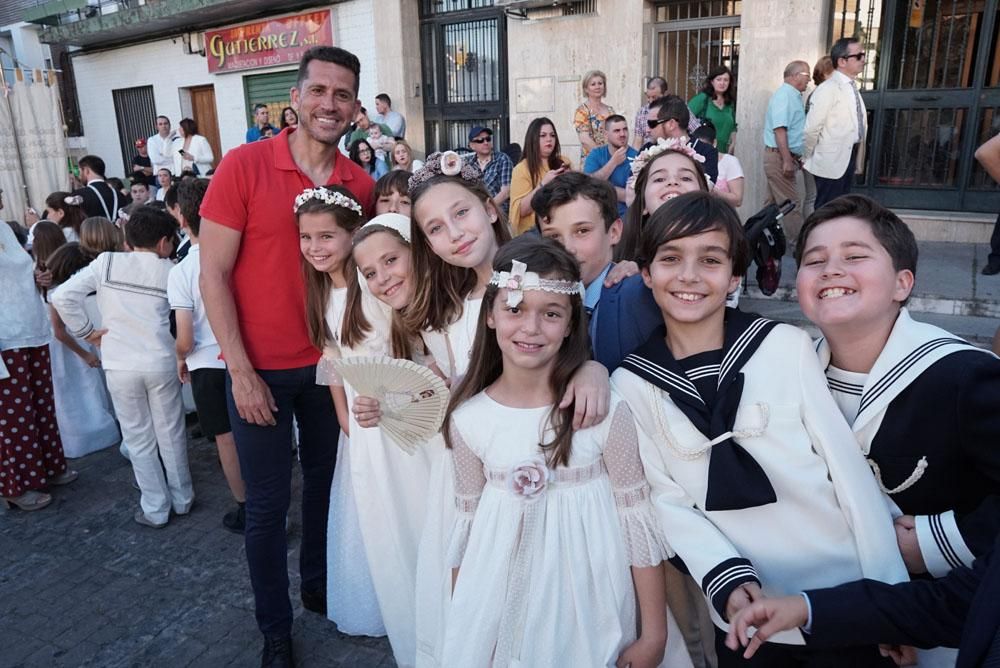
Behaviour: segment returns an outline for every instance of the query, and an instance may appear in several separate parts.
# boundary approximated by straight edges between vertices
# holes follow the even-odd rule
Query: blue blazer
[[[644,343],[663,322],[662,314],[650,291],[643,282],[641,275],[634,275],[609,288],[603,288],[596,312],[595,339],[592,343],[593,359],[607,368],[610,373],[616,369],[627,355]]]
[[[812,632],[806,635],[809,646],[822,647],[883,643],[928,647],[941,646],[960,647],[956,668],[972,668],[985,665],[988,660],[1000,661],[1000,567],[1000,537],[991,550],[976,560],[971,569],[963,566],[936,580],[919,580],[892,585],[870,580],[863,580],[832,588],[806,592],[812,607]]]

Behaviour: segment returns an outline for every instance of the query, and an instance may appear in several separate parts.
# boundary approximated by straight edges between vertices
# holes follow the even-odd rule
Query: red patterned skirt
[[[67,469],[55,414],[48,345],[37,347],[4,350],[0,353],[11,377],[0,380],[0,496],[9,498],[21,496],[25,491],[42,489],[48,486],[48,478],[62,473]]]

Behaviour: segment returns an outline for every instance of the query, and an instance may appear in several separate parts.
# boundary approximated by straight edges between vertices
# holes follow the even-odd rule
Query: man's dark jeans
[[[249,424],[238,416],[232,394],[231,379],[227,373],[227,402],[242,474],[246,487],[246,516],[245,543],[258,625],[265,634],[290,634],[292,623],[287,560],[286,516],[290,505],[291,488],[293,412],[299,428],[299,459],[303,475],[302,498],[302,535],[300,557],[301,588],[308,591],[324,591],[326,583],[326,535],[330,491],[335,462],[339,428],[329,388],[315,383],[316,366],[282,370],[257,370],[269,388],[278,407],[275,426],[260,426]]]
[[[815,204],[815,209],[819,209],[820,207],[836,198],[850,193],[851,188],[854,178],[859,144],[855,144],[845,173],[839,178],[835,179],[831,179],[815,176],[816,188],[817,194]]]

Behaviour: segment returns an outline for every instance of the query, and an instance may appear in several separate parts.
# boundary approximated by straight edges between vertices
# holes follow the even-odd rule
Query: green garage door
[[[297,69],[266,74],[244,76],[246,111],[248,126],[252,126],[254,122],[252,111],[255,105],[259,103],[266,104],[269,108],[271,124],[276,127],[280,127],[280,113],[282,108],[290,105],[290,90],[296,83]]]

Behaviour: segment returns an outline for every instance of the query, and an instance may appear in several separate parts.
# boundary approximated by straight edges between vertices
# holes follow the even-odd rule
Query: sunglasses
[[[667,118],[669,119],[661,119],[657,120],[649,119],[647,121],[647,125],[649,129],[654,129],[660,125],[674,119]]]
[[[486,137],[479,138],[471,140],[470,139],[470,143],[476,144],[480,144],[492,142],[492,137],[488,136]]]
[[[860,52],[860,53],[844,56],[845,59],[853,59],[862,60],[866,58],[866,54],[864,52]]]

